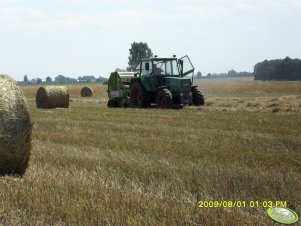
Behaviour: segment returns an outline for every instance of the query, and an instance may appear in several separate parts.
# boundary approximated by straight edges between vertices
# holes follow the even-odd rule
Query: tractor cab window
[[[185,56],[181,58],[178,61],[178,66],[181,76],[185,76],[194,72],[194,68],[188,56]]]
[[[166,75],[172,75],[172,72],[171,61],[166,61]]]
[[[173,60],[169,60],[155,61],[153,63],[153,73],[154,75],[158,75],[177,76],[179,75],[178,66],[177,68],[177,63],[176,59],[171,59]]]
[[[171,61],[172,75],[174,75],[178,76],[179,74],[179,72],[177,64],[177,60],[176,59]]]
[[[149,76],[151,74],[152,70],[152,66],[151,61],[145,61],[143,62],[142,63],[141,74],[145,76]]]
[[[158,75],[165,75],[165,62],[163,61],[154,61],[153,64],[153,73],[155,76]]]

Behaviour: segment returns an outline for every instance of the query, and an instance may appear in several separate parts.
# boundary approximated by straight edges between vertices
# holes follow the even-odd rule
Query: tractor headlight
[[[182,97],[183,95],[183,93],[178,94]]]
[[[192,92],[189,92],[189,96],[192,96]]]

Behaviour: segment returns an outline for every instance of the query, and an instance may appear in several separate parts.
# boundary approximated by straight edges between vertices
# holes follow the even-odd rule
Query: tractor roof
[[[173,60],[177,60],[177,58],[160,58],[156,57],[158,58],[152,57],[154,58],[142,58],[141,61],[155,61],[153,60],[158,61],[162,61]]]

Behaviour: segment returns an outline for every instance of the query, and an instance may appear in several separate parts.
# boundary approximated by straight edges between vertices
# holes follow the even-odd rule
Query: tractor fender
[[[198,87],[197,85],[192,85],[191,87],[192,89]]]

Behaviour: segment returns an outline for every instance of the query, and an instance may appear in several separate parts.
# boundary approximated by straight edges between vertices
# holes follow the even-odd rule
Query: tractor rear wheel
[[[192,98],[193,105],[200,106],[205,104],[204,95],[200,89],[198,88],[200,87],[192,87],[192,94],[193,100]]]
[[[158,108],[171,108],[173,105],[172,95],[170,91],[168,89],[164,88],[165,89],[160,90],[157,95],[156,99],[156,103]]]
[[[135,82],[131,87],[130,93],[130,97],[131,107],[138,108],[144,108],[148,106],[149,104],[149,100],[147,91],[143,88],[140,82]]]

